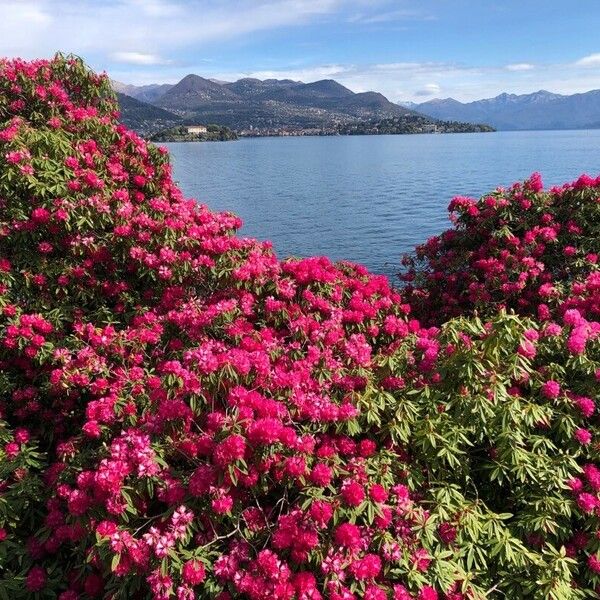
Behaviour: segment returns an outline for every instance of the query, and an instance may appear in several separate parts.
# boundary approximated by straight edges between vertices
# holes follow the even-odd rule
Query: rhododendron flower
[[[526,339],[521,342],[518,348],[518,354],[525,357],[525,358],[532,359],[537,355],[537,351],[535,346],[530,340]]]
[[[592,434],[588,429],[580,428],[575,431],[574,436],[575,440],[581,444],[586,445],[590,443],[592,439]]]
[[[376,452],[377,446],[373,440],[365,439],[360,441],[358,449],[360,456],[367,458],[372,455]]]
[[[357,526],[350,523],[343,523],[336,528],[334,532],[334,539],[337,545],[349,548],[354,548],[358,547],[361,538],[359,529]]]
[[[366,554],[363,558],[353,562],[350,568],[355,578],[359,580],[370,579],[376,578],[379,574],[382,566],[381,559],[376,554]]]
[[[457,531],[455,527],[449,523],[441,523],[438,528],[438,533],[441,539],[444,543],[449,544],[455,541],[457,535]]]
[[[46,571],[42,567],[38,566],[33,566],[29,571],[26,578],[25,584],[29,592],[38,592],[44,589],[46,585],[47,577]]]
[[[591,494],[585,492],[578,495],[577,500],[578,505],[580,509],[584,512],[589,514],[593,513],[595,509],[598,505],[598,499]]]
[[[413,600],[413,597],[407,589],[402,585],[395,585],[394,588],[394,597],[393,595],[394,600]]]
[[[226,495],[222,495],[212,500],[211,504],[212,510],[214,510],[216,514],[220,514],[218,515],[229,513],[233,506],[233,497]]]
[[[587,564],[590,569],[592,572],[600,574],[600,560],[597,555],[593,554],[588,557],[588,559]]]
[[[183,565],[182,572],[182,580],[187,584],[193,587],[202,583],[205,578],[205,569],[203,564],[196,560],[190,560]]]
[[[323,463],[319,463],[312,468],[309,478],[311,482],[316,485],[322,487],[326,487],[331,482],[332,474],[332,469]]]
[[[310,509],[310,515],[314,522],[320,527],[324,527],[328,524],[330,520],[333,515],[334,510],[331,504],[325,501],[321,501],[317,500],[312,503]]]
[[[555,381],[549,380],[543,384],[541,389],[542,393],[546,398],[551,399],[555,399],[559,396],[560,392],[560,384]]]
[[[419,591],[418,600],[438,600],[438,594],[436,590],[430,586],[425,586]]]
[[[388,497],[388,494],[383,486],[379,484],[373,484],[369,490],[369,496],[374,502],[381,503],[386,501]]]
[[[346,481],[342,486],[341,495],[344,502],[349,506],[353,507],[358,506],[362,503],[365,498],[365,493],[363,488],[358,482],[352,481]]]
[[[374,585],[368,585],[365,590],[364,597],[365,600],[387,600],[387,595],[386,591],[378,586]]]
[[[420,571],[425,571],[428,569],[431,562],[431,558],[428,552],[424,548],[420,548],[413,553],[412,557],[412,561],[416,568]]]

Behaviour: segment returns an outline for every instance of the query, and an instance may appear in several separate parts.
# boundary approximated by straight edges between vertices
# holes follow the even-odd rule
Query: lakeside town
[[[157,142],[187,142],[230,141],[242,138],[271,137],[328,136],[353,135],[384,135],[492,132],[494,128],[484,125],[475,125],[463,123],[442,121],[434,122],[418,117],[405,117],[364,122],[331,124],[326,126],[297,128],[293,127],[269,127],[257,128],[251,127],[237,131],[226,127],[213,124],[201,124],[183,125],[159,131],[148,138],[152,141]]]

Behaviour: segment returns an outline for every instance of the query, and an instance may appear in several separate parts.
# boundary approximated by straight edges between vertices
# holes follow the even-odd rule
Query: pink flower
[[[425,586],[419,591],[418,600],[438,600],[438,594],[435,589],[430,586]]]
[[[372,500],[377,503],[382,503],[386,501],[388,497],[388,493],[382,485],[378,484],[374,484],[370,486],[369,495]]]
[[[393,600],[413,600],[413,597],[410,593],[403,585],[398,584],[394,586],[394,591]]]
[[[340,546],[352,549],[357,548],[360,543],[361,538],[359,529],[356,525],[349,523],[343,523],[336,528],[334,532],[334,539],[336,544]]]
[[[31,214],[31,220],[38,224],[42,224],[47,223],[50,219],[50,212],[46,208],[40,207],[34,209]]]
[[[590,555],[587,562],[588,566],[593,573],[600,574],[600,560],[596,554],[591,554],[593,555]]]
[[[83,426],[82,430],[84,434],[88,437],[93,438],[99,438],[101,435],[101,430],[99,425],[97,421],[92,420],[86,422]]]
[[[370,583],[365,589],[364,596],[364,600],[387,600],[387,592],[383,589],[376,585]]]
[[[525,183],[525,186],[534,193],[540,193],[543,189],[543,183],[541,174],[538,172],[534,172]],[[425,600],[434,600],[431,598],[426,598]]]
[[[588,429],[580,428],[575,431],[574,436],[575,440],[579,442],[579,443],[583,445],[589,445],[592,439],[592,434]]]
[[[359,442],[358,452],[361,457],[367,458],[375,454],[377,447],[376,443],[372,440],[368,439],[364,439]]]
[[[331,481],[332,475],[332,469],[323,463],[318,463],[312,469],[309,477],[311,482],[315,485],[320,487],[324,487],[328,486]]]
[[[213,459],[217,465],[222,467],[232,463],[244,457],[246,446],[244,438],[239,435],[231,435],[217,445],[213,453]]]
[[[442,522],[438,527],[438,534],[443,542],[447,544],[453,543],[457,535],[457,531],[455,527],[449,523]]]
[[[207,464],[205,465],[200,465],[192,474],[189,481],[189,491],[194,496],[201,496],[208,493],[212,486],[216,485],[217,479],[217,475],[213,466]]]
[[[190,560],[183,565],[182,572],[182,581],[191,586],[196,586],[203,582],[205,578],[205,567],[199,560]]]
[[[227,495],[223,495],[215,499],[211,503],[212,510],[216,513],[220,515],[226,514],[230,512],[233,506],[233,498]]]
[[[24,428],[17,428],[14,432],[14,438],[17,443],[22,444],[27,444],[29,441],[31,436],[28,430]]]
[[[525,357],[525,358],[532,359],[536,356],[537,352],[535,345],[528,339],[524,339],[521,343],[518,348],[518,354]]]
[[[18,456],[20,452],[20,446],[21,445],[16,442],[9,442],[4,446],[4,450],[8,458],[12,460]]]
[[[584,513],[588,514],[592,514],[598,505],[598,501],[596,497],[589,493],[583,492],[578,495],[577,499],[577,503],[579,507]]]
[[[566,325],[574,326],[578,326],[582,323],[583,319],[580,313],[577,309],[567,309],[563,317],[563,320]]]
[[[544,397],[550,399],[556,399],[560,394],[561,389],[559,383],[552,380],[547,380],[542,386],[541,390]]]
[[[354,561],[350,567],[350,569],[356,579],[361,580],[372,579],[378,576],[381,570],[382,563],[378,555],[372,554],[366,554],[362,559]]]
[[[584,475],[588,483],[592,488],[596,492],[600,491],[600,469],[593,464],[589,463],[583,466]]]
[[[29,571],[25,583],[28,591],[33,592],[38,592],[45,588],[47,579],[46,571],[40,566],[33,566]]]
[[[431,562],[431,558],[428,553],[426,549],[420,548],[413,553],[411,559],[416,568],[420,571],[424,572],[428,569]]]
[[[590,398],[581,396],[574,397],[574,402],[577,407],[584,417],[588,417],[588,418],[592,416],[595,410],[595,405],[594,401]]]
[[[359,506],[365,498],[365,493],[363,488],[358,482],[354,481],[345,481],[342,487],[341,494],[343,500],[346,505],[353,507]]]
[[[315,500],[311,505],[309,511],[310,516],[318,527],[325,527],[328,523],[333,515],[333,508],[331,504],[325,501],[319,500]]]

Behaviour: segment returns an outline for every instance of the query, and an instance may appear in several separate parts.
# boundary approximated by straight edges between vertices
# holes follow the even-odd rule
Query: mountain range
[[[144,133],[152,133],[161,128],[194,123],[216,123],[239,131],[248,130],[267,132],[283,129],[305,130],[344,126],[358,122],[370,122],[377,119],[404,119],[418,115],[437,120],[476,124],[486,124],[500,130],[573,129],[600,128],[600,89],[571,95],[556,94],[545,90],[523,95],[503,93],[495,97],[464,103],[451,98],[435,99],[420,103],[393,103],[380,93],[372,92],[356,93],[337,82],[329,79],[308,83],[286,79],[266,79],[244,78],[234,82],[227,82],[189,74],[176,84],[153,84],[138,86],[113,82],[113,86],[118,93],[124,122]]]
[[[221,82],[190,74],[174,85],[156,85],[135,86],[113,82],[113,86],[118,93],[124,121],[150,122],[153,117],[149,107],[144,115],[144,106],[161,109],[167,113],[153,113],[162,121],[170,119],[182,123],[215,123],[238,130],[275,130],[283,128],[294,129],[314,129],[382,118],[397,118],[417,114],[411,110],[391,102],[382,94],[375,92],[356,93],[333,80],[324,80],[308,83],[290,80],[244,78],[234,82]],[[133,100],[143,104],[134,104]]]
[[[472,123],[486,123],[499,130],[585,129],[600,128],[600,89],[571,95],[563,95],[541,90],[535,93],[519,95],[504,93],[492,98],[465,103],[460,102],[452,98],[436,99],[421,103],[404,103],[405,107],[436,119],[461,121]]]

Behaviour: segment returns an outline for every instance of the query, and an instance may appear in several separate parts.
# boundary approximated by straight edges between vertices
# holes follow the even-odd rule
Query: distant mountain
[[[452,120],[474,123],[486,123],[500,130],[580,129],[589,128],[600,128],[600,90],[571,95],[561,95],[541,90],[532,94],[518,95],[504,93],[492,98],[466,103],[462,103],[452,98],[431,100],[414,106],[414,110],[437,119]]]
[[[159,87],[144,86],[144,89],[120,85],[120,91],[139,99],[143,98],[147,101],[180,117],[187,123],[215,123],[239,130],[249,129],[270,130],[285,128],[300,129],[320,128],[353,121],[377,118],[393,118],[416,113],[389,101],[384,95],[375,92],[355,93],[332,79],[306,83],[290,80],[244,78],[234,82],[215,81],[190,73],[174,86]]]
[[[405,108],[411,109],[412,110],[416,110],[417,106],[418,108],[418,103],[417,103],[410,101],[399,101],[398,104],[399,105]]]
[[[341,99],[340,105],[347,110],[359,115],[365,115],[371,112],[378,115],[389,114],[396,116],[410,114],[414,114],[414,111],[399,106],[391,102],[384,96],[381,93],[373,92],[354,93]]]
[[[172,111],[177,111],[183,113],[187,113],[195,110],[199,107],[207,104],[236,102],[240,100],[235,93],[229,90],[226,86],[193,74],[184,77],[180,82],[173,86],[156,100],[155,104]]]
[[[172,87],[172,84],[151,84],[142,86],[138,86],[126,84],[113,80],[112,85],[114,90],[127,95],[143,102],[153,103]]]
[[[341,102],[345,99],[355,94],[352,91],[333,80],[322,80],[311,83],[305,84],[296,84],[273,86],[266,89],[262,100],[278,101],[301,106],[306,106],[320,108],[332,108],[339,107]]]
[[[234,82],[223,85],[238,95],[246,98],[255,100],[265,96],[279,89],[303,85],[302,82],[296,82],[288,79],[282,80],[273,79],[261,80],[253,78],[244,78]]]
[[[117,92],[117,98],[121,115],[120,119],[126,126],[142,135],[147,136],[151,135],[159,131],[180,125],[182,121],[181,117],[163,109],[141,101],[122,93]]]

